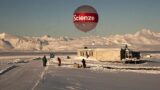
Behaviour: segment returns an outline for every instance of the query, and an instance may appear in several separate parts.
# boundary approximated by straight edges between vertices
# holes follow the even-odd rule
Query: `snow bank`
[[[116,73],[121,72],[132,72],[137,73],[152,74],[160,74],[160,66],[159,66],[160,64],[152,66],[149,66],[151,65],[149,64],[153,62],[148,63],[140,64],[128,64],[118,63],[106,62],[102,62],[90,59],[86,59],[86,63],[88,68],[85,68],[92,71],[101,72],[112,72]],[[65,68],[76,68],[72,65],[74,65],[74,63],[76,63],[80,65],[82,65],[82,61],[81,63],[82,58],[81,57],[73,56],[72,55],[71,59],[67,59],[66,56],[62,56],[60,57],[62,60],[62,66],[60,67]],[[48,65],[52,65],[56,67],[59,67],[58,64],[57,58],[52,58],[54,59],[49,60]],[[147,64],[149,65],[146,65]]]

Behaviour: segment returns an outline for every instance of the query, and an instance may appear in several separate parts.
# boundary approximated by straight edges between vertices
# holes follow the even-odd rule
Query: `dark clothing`
[[[58,56],[57,61],[58,59],[58,66],[61,66],[61,60]]]
[[[45,67],[47,63],[47,59],[45,55],[42,60],[43,62],[43,66]]]
[[[83,68],[86,68],[86,63],[85,59],[82,59],[82,62]]]

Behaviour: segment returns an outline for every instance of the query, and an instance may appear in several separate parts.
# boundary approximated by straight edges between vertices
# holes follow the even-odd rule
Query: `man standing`
[[[46,67],[47,61],[47,59],[45,55],[44,56],[42,59],[43,62],[43,66]]]
[[[83,68],[86,68],[86,63],[85,59],[82,59],[82,62]]]

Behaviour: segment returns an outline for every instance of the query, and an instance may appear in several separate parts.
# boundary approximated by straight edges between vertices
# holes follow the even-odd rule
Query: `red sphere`
[[[96,10],[91,6],[87,5],[83,5],[79,7],[74,11],[73,17],[73,21],[76,28],[84,32],[87,32],[94,29],[96,26],[98,22],[98,14]]]

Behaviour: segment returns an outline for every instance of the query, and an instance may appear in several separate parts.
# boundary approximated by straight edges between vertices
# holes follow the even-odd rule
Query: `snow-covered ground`
[[[160,74],[160,64],[160,59],[151,60],[154,61],[152,62],[145,62],[141,64],[126,64],[122,63],[106,62],[101,62],[96,60],[92,58],[87,59],[85,58],[86,59],[86,63],[88,68],[85,68],[93,71],[108,72],[132,72],[141,73],[156,74]],[[67,59],[67,56],[57,56],[60,57],[62,61],[62,66],[60,67],[67,68],[75,68],[77,67],[74,67],[74,63],[81,65],[82,65],[82,61],[81,63],[82,57],[72,56],[71,55],[71,59]],[[50,59],[49,60],[48,65],[55,65],[53,66],[58,67],[58,63],[57,58],[57,57]],[[154,62],[155,61],[159,61],[159,62]],[[77,68],[79,69],[80,69],[82,68]]]
[[[70,68],[81,69],[83,68],[78,68],[74,67],[74,63],[79,64],[81,67],[82,63],[81,61],[83,58],[86,59],[86,63],[88,68],[85,68],[92,71],[101,72],[130,72],[143,73],[156,74],[160,74],[160,59],[159,54],[156,58],[144,59],[148,61],[149,62],[145,62],[140,64],[127,64],[115,62],[101,62],[92,58],[77,57],[76,55],[56,55],[55,58],[51,58],[50,60],[49,56],[47,56],[48,62],[49,67],[51,65],[57,67],[58,67],[58,64],[57,57],[60,57],[62,61],[62,65],[61,68]],[[31,56],[25,55],[26,56],[21,56],[15,55],[17,56],[1,56],[0,59],[0,64],[1,66],[5,66],[9,64],[10,65],[18,63],[25,62],[32,60],[38,60],[43,61],[40,59],[44,56],[36,55]],[[71,57],[69,58],[71,59],[67,59],[67,56]]]
[[[134,34],[117,35],[103,36],[104,37],[99,36],[79,37],[80,38],[61,37],[57,38],[49,36],[50,35],[45,35],[41,37],[37,37],[19,36],[2,33],[0,35],[0,52],[8,51],[6,52],[15,51],[13,52],[22,51],[38,52],[45,51],[75,51],[80,48],[82,48],[86,45],[101,46],[114,47],[112,46],[120,48],[123,44],[128,44],[128,46],[137,50],[145,50],[145,51],[149,50],[156,51],[160,51],[160,33],[158,32],[154,32],[148,29],[144,29],[140,31],[139,31]],[[152,62],[147,62],[140,64],[135,64],[137,65],[131,64],[116,63],[106,62],[101,62],[96,60],[92,58],[87,59],[87,66],[89,66],[90,67],[86,69],[90,69],[94,71],[122,71],[138,72],[145,73],[149,73],[160,74],[160,69],[159,71],[160,65],[160,55],[156,54],[150,55],[145,54],[147,55],[142,56],[147,60],[154,61]],[[32,60],[35,58],[42,57],[42,54],[41,56],[37,55],[27,55],[3,56],[1,54],[0,59],[0,63],[2,64],[10,62],[15,62],[23,60]],[[59,57],[63,58],[62,59],[62,66],[60,67],[65,67],[74,68],[73,65],[75,63],[81,65],[81,63],[82,57],[72,56],[71,55],[71,59],[67,59],[66,56],[63,55]],[[49,60],[49,65],[55,65],[56,67],[57,62],[56,58]],[[133,68],[139,68],[143,70],[136,70]],[[154,70],[145,70],[146,69],[150,69],[153,68]],[[133,70],[129,69],[131,68],[135,70]],[[114,69],[109,69],[109,68],[113,68]],[[155,70],[155,69],[159,69],[157,70]]]

